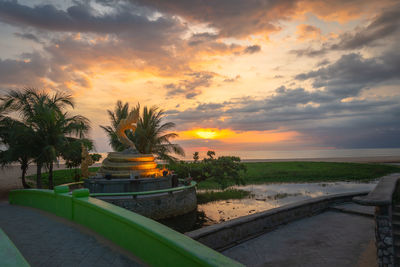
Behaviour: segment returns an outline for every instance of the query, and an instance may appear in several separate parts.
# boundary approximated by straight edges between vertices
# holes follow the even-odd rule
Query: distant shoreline
[[[400,156],[368,156],[366,157],[343,157],[321,158],[297,158],[275,159],[243,159],[242,162],[275,162],[296,161],[305,161],[328,162],[341,162],[364,163],[400,163]]]

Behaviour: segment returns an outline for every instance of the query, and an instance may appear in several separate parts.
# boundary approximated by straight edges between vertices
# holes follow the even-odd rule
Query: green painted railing
[[[22,255],[5,233],[3,232],[1,228],[0,229],[0,258],[1,262],[0,262],[2,267],[26,267],[30,266]]]
[[[165,193],[184,190],[192,188],[196,186],[198,184],[194,181],[191,181],[190,185],[187,185],[176,187],[166,189],[156,190],[147,191],[135,192],[129,192],[109,193],[90,193],[91,198],[92,197],[111,196],[132,196],[147,195]],[[75,185],[83,184],[83,180],[79,182],[74,182],[61,185],[59,186],[65,186],[69,187]]]
[[[76,189],[70,195],[68,186],[57,186],[54,191],[48,190],[31,189],[15,190],[10,192],[9,197],[10,204],[15,204],[33,207],[47,211],[68,219],[85,226],[93,230],[129,251],[142,260],[152,266],[242,266],[240,263],[236,262],[213,250],[157,222],[127,210],[95,198],[89,197],[89,191],[86,189]]]
[[[192,181],[190,185],[184,186],[175,187],[166,189],[156,190],[149,191],[133,192],[110,193],[90,193],[91,198],[92,197],[111,196],[131,196],[148,195],[155,194],[166,193],[171,192],[184,190],[192,188],[196,186],[198,184],[194,181]]]

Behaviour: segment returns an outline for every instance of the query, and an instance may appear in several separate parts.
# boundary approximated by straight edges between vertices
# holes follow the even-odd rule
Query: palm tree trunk
[[[49,183],[49,189],[53,189],[54,188],[53,181],[53,163],[52,161],[49,165],[49,177],[48,175]]]
[[[28,166],[23,166],[22,168],[21,166],[22,172],[22,177],[21,175],[22,183],[23,187],[25,188],[29,188],[31,187],[27,184],[25,179],[26,173]]]
[[[42,184],[41,175],[42,164],[41,163],[37,163],[37,171],[36,180],[37,188],[40,188],[38,189],[42,188]]]

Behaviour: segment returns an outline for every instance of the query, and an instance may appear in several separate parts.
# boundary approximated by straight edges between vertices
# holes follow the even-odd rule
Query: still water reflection
[[[219,201],[198,205],[198,211],[204,213],[204,219],[203,226],[219,223],[236,218],[263,211],[304,200],[326,195],[367,190],[371,190],[376,186],[377,182],[365,183],[334,182],[328,183],[301,183],[279,184],[267,184],[257,185],[239,186],[234,188],[245,190],[251,193],[249,198],[237,200],[227,200]]]

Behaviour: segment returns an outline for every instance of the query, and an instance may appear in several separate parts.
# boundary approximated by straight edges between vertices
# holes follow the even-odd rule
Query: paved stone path
[[[357,266],[377,266],[376,253],[374,242],[374,222],[372,218],[358,215],[333,211],[328,211],[323,213],[282,226],[273,231],[247,241],[224,251],[223,254],[248,266],[328,266],[336,267]]]
[[[136,258],[125,251],[106,240],[89,230],[76,224],[44,212],[35,209],[13,205],[4,202],[0,202],[0,226],[12,241],[31,266],[47,266],[45,267],[57,266],[142,266]]]

